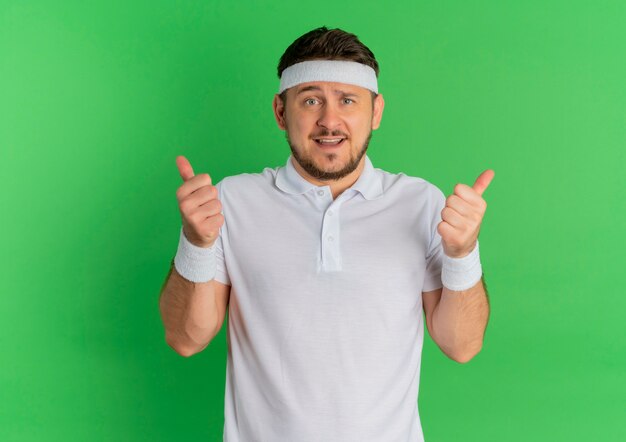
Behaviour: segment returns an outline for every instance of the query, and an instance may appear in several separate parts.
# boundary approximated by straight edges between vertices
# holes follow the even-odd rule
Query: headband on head
[[[377,81],[376,74],[373,68],[364,64],[352,61],[340,60],[309,60],[294,64],[284,69],[281,75],[279,90],[280,95],[284,90],[302,83],[316,81],[323,81],[345,83],[363,87],[372,91],[378,93]]]

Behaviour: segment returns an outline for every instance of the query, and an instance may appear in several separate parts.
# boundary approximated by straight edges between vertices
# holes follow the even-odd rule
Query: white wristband
[[[216,271],[216,263],[215,254],[217,246],[215,242],[211,247],[205,248],[194,245],[187,239],[181,225],[179,243],[176,255],[174,259],[175,267],[178,273],[186,279],[192,282],[201,283],[210,281],[215,277]]]
[[[443,253],[441,278],[444,286],[450,290],[457,291],[466,290],[474,286],[482,278],[482,268],[479,255],[479,245],[477,239],[475,247],[472,252],[465,256],[460,258],[451,258]]]

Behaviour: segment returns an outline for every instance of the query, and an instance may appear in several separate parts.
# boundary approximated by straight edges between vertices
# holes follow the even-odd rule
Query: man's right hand
[[[184,182],[176,191],[176,195],[182,219],[184,234],[191,243],[199,247],[208,248],[214,244],[219,234],[219,230],[224,222],[224,217],[221,213],[222,205],[218,198],[218,189],[211,184],[211,178],[207,173],[195,175],[189,161],[183,156],[176,156],[176,163],[180,174]]]

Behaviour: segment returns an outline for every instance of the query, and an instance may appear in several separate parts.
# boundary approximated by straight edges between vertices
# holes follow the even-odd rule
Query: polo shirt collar
[[[275,183],[278,188],[290,194],[302,194],[314,188],[320,187],[308,181],[298,173],[292,162],[293,154],[290,154],[284,167],[280,167],[275,178]],[[383,189],[381,177],[374,169],[373,165],[369,157],[365,154],[365,163],[363,171],[357,180],[350,188],[359,192],[368,200],[376,199],[383,195]]]

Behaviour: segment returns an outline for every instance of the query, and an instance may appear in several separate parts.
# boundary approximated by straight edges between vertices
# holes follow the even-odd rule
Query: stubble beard
[[[336,171],[326,171],[318,168],[311,158],[302,156],[299,152],[304,152],[304,149],[298,148],[293,144],[289,136],[289,132],[287,129],[285,132],[286,139],[294,158],[298,163],[309,175],[318,180],[323,181],[327,181],[338,180],[352,173],[358,166],[362,158],[366,154],[373,131],[370,129],[368,136],[356,156],[350,155],[350,159],[344,167]],[[323,134],[322,136],[333,136],[331,135]]]

